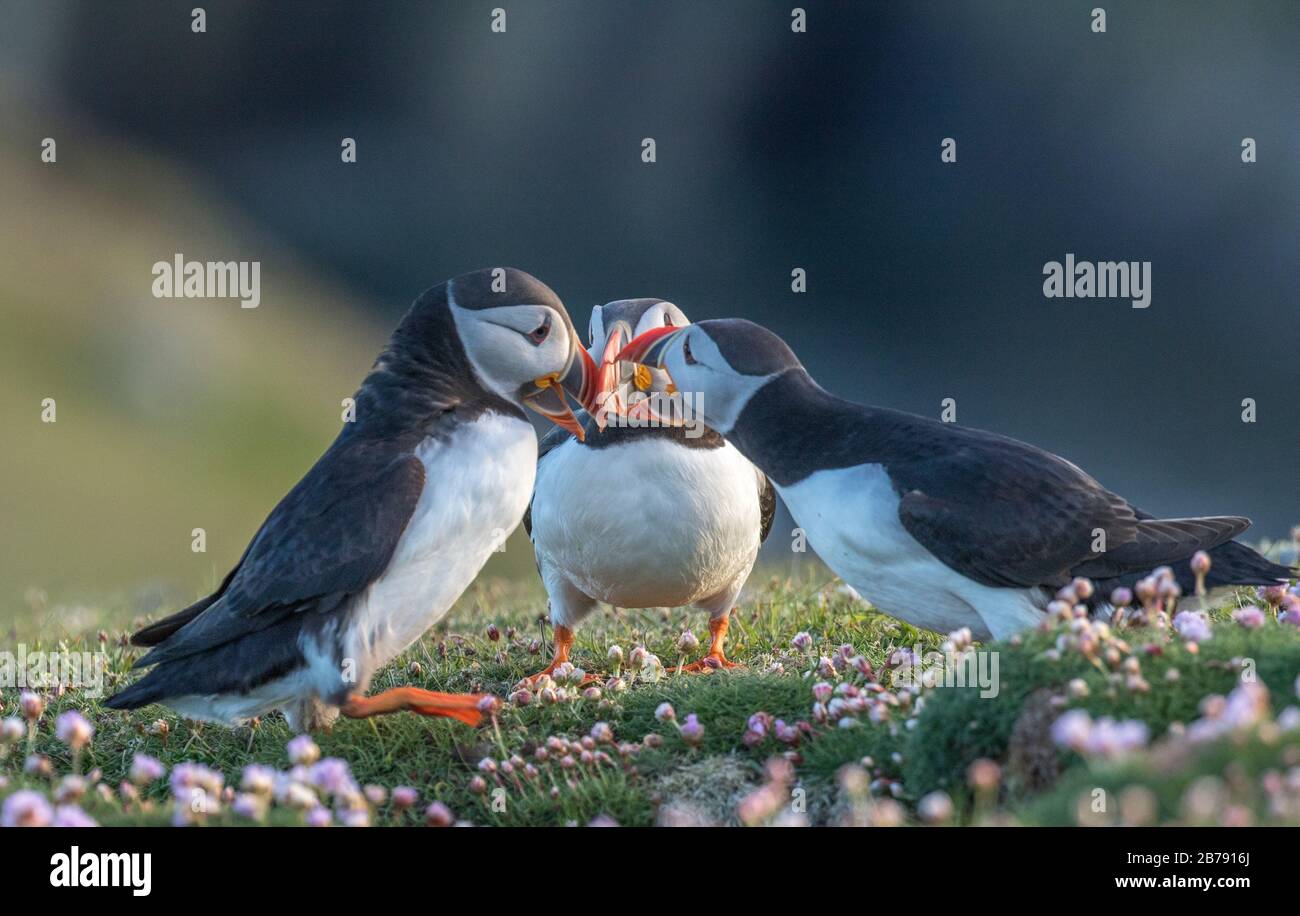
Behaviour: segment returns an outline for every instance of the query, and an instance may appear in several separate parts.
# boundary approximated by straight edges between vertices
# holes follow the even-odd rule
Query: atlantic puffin
[[[882,611],[921,627],[945,633],[967,626],[975,639],[1003,638],[1039,623],[1056,592],[1077,577],[1092,579],[1099,600],[1160,566],[1171,566],[1186,594],[1192,590],[1190,559],[1205,550],[1213,562],[1205,585],[1274,585],[1296,574],[1232,539],[1248,529],[1250,520],[1238,517],[1157,519],[1108,490],[1071,462],[1034,446],[1001,435],[841,399],[820,388],[779,336],[746,320],[703,321],[686,329],[649,329],[630,342],[617,358],[661,368],[684,397],[702,396],[702,416],[770,478],[811,545],[834,572]]]
[[[355,414],[318,461],[275,507],[216,592],[133,635],[132,643],[153,648],[134,664],[152,670],[106,702],[113,709],[131,709],[159,701],[192,718],[235,724],[280,709],[294,729],[309,731],[329,726],[339,716],[362,717],[405,710],[478,724],[481,698],[403,687],[365,696],[371,677],[440,619],[473,579],[502,539],[518,525],[532,494],[538,442],[524,406],[578,435],[583,435],[564,393],[593,408],[602,383],[560,299],[545,284],[521,270],[494,268],[456,277],[417,297],[355,395]]]
[[[537,565],[548,596],[550,622],[554,629],[554,657],[532,682],[568,660],[576,626],[600,603],[621,607],[697,607],[709,613],[710,646],[706,655],[681,667],[693,673],[737,666],[724,653],[729,616],[771,528],[776,494],[766,477],[716,431],[702,426],[627,426],[614,421],[596,436],[597,421],[585,412],[580,419],[589,434],[580,439],[566,429],[552,429],[539,448],[536,490],[524,523],[533,543]],[[590,355],[596,365],[609,366],[623,343],[651,328],[675,329],[690,325],[686,315],[674,304],[654,297],[614,301],[594,308],[590,324]],[[605,397],[632,397],[625,379],[620,390],[604,391]]]

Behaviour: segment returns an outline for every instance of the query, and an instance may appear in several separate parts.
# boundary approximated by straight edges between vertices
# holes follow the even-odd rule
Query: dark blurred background
[[[206,2],[207,33],[191,32],[191,3],[0,0],[0,304],[4,423],[0,606],[34,585],[57,597],[154,581],[196,591],[219,580],[272,505],[335,434],[339,409],[408,302],[424,288],[475,267],[511,264],[536,273],[560,294],[583,329],[592,304],[632,295],[670,297],[692,317],[747,316],[780,332],[824,386],[852,398],[937,416],[942,398],[956,398],[959,422],[1017,436],[1067,456],[1147,510],[1164,515],[1247,514],[1257,522],[1253,537],[1283,537],[1300,518],[1296,465],[1300,434],[1300,13],[1294,2],[806,2],[807,34],[791,33],[790,2]],[[150,265],[179,251],[194,259],[261,259],[262,307],[150,297]],[[1151,308],[1112,299],[1044,299],[1042,266],[1070,252],[1082,260],[1151,260]],[[58,424],[40,424],[40,398],[58,398]],[[39,162],[42,138],[58,138],[58,163]],[[189,551],[194,526],[208,529],[208,553]],[[341,138],[357,139],[358,163],[340,162]],[[532,574],[524,547],[500,568]],[[957,164],[940,163],[942,138],[957,139]],[[493,6],[507,9],[506,34],[490,31]],[[808,270],[808,292],[790,292],[793,268]],[[1091,8],[1107,9],[1106,34],[1091,32]],[[1242,138],[1258,141],[1258,163],[1241,162]],[[1257,399],[1258,423],[1240,421],[1244,397]],[[640,161],[644,137],[656,139],[657,163]]]

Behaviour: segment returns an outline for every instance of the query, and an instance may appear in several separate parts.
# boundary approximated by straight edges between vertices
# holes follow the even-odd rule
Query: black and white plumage
[[[880,609],[917,625],[942,632],[968,626],[976,638],[1000,638],[1040,622],[1053,593],[1077,575],[1092,578],[1102,596],[1164,564],[1173,567],[1186,591],[1192,590],[1188,562],[1197,550],[1208,550],[1212,565],[1207,585],[1271,585],[1294,574],[1232,539],[1249,527],[1249,520],[1235,517],[1155,519],[1109,491],[1075,465],[1049,452],[1004,436],[839,399],[818,386],[779,337],[747,320],[706,321],[680,332],[648,332],[632,342],[619,356],[665,369],[680,392],[702,392],[704,418],[772,479],[796,521],[829,567]]]
[[[441,618],[479,571],[501,539],[518,525],[531,494],[537,453],[537,439],[521,405],[533,407],[556,422],[576,426],[558,385],[594,406],[594,370],[558,297],[541,282],[521,271],[496,269],[461,276],[421,294],[404,317],[355,396],[356,417],[271,513],[216,593],[134,635],[133,643],[154,647],[135,666],[152,668],[144,678],[109,699],[107,706],[127,709],[161,701],[194,718],[234,723],[282,708],[294,728],[313,728],[327,723],[364,693],[372,675]],[[473,704],[448,701],[448,711],[419,710],[474,721]]]
[[[549,597],[550,619],[557,629],[555,665],[565,660],[573,628],[601,602],[620,607],[698,607],[708,612],[715,638],[738,597],[771,525],[776,496],[767,478],[719,434],[702,426],[619,426],[616,422],[597,434],[593,418],[582,418],[591,432],[582,443],[563,429],[552,430],[541,443],[535,494],[525,524],[533,541],[538,568]],[[675,305],[655,298],[616,301],[593,309],[590,356],[601,363],[612,339],[614,347],[649,328],[686,326],[690,321]],[[726,664],[720,650],[715,662]]]

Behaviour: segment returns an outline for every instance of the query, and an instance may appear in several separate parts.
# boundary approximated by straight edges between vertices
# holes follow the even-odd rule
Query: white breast
[[[429,627],[440,620],[521,520],[533,488],[537,454],[536,437],[531,425],[521,418],[490,413],[457,429],[447,440],[427,439],[416,451],[426,470],[426,485],[385,573],[354,601],[350,633],[345,641],[345,655],[355,660],[363,680],[414,642]]]
[[[623,607],[687,606],[719,592],[750,571],[760,546],[760,514],[757,471],[730,443],[719,449],[686,448],[663,439],[649,439],[602,449],[584,448],[572,440],[550,452],[540,466],[532,512],[532,534],[540,566],[558,569],[579,591],[597,600]]]
[[[977,639],[999,638],[1039,622],[1042,616],[1035,593],[1029,590],[993,588],[972,581],[939,561],[906,531],[898,516],[899,498],[883,466],[874,464],[817,472],[796,484],[778,488],[799,527],[803,528],[812,547],[831,569],[880,610],[920,627],[942,632],[969,626]]]

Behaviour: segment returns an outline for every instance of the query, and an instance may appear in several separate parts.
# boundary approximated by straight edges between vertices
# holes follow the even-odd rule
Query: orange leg
[[[557,667],[569,660],[569,654],[574,638],[573,631],[567,627],[557,624],[554,628],[554,652],[553,657],[549,665],[541,671],[523,680],[529,683],[534,683],[542,677],[552,675]]]
[[[724,652],[725,638],[729,628],[729,614],[722,617],[710,620],[709,627],[711,638],[711,644],[708,653],[700,660],[669,670],[675,673],[705,673],[718,668],[724,668],[728,669],[742,666],[727,659]]]
[[[343,715],[352,718],[361,718],[404,711],[410,711],[421,715],[452,718],[471,726],[478,726],[482,722],[483,714],[477,707],[486,694],[452,694],[435,692],[413,687],[400,687],[388,690],[371,697],[351,696],[340,710]]]
[[[554,641],[555,645],[553,657],[549,665],[541,671],[531,676],[524,678],[523,682],[530,685],[534,684],[544,676],[551,676],[559,666],[569,661],[570,652],[574,639],[574,633],[570,628],[557,624],[554,628]],[[600,677],[589,674],[583,679],[583,684],[600,681]]]

